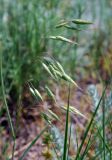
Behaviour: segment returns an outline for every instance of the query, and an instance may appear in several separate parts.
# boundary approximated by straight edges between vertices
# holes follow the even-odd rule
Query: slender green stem
[[[91,132],[91,133],[88,139],[88,141],[84,151],[81,157],[81,160],[83,160],[85,156],[87,151],[89,148],[89,147],[91,140],[93,130],[93,126]]]
[[[72,126],[72,119],[70,119],[70,125],[69,138],[68,151],[68,155],[69,153],[69,151],[71,143],[71,138]],[[70,158],[68,157],[67,157],[67,160]]]
[[[68,131],[69,117],[69,108],[70,94],[70,85],[69,83],[69,87],[68,98],[68,102],[66,114],[66,123],[65,132],[64,145],[63,158],[63,160],[66,160],[67,158],[67,152],[68,146],[67,148],[68,142]]]
[[[52,146],[56,155],[57,159],[58,160],[60,160],[56,149],[53,143]]]
[[[76,136],[76,140],[77,152],[79,147],[78,138],[78,133],[77,128],[75,128]]]
[[[1,57],[0,55],[0,61],[1,65],[0,66],[1,80],[1,84],[3,97],[4,102],[6,111],[7,112],[8,122],[11,130],[13,141],[14,141],[12,153],[12,160],[13,160],[14,156],[15,140],[15,134],[13,125],[9,110],[7,103],[6,97],[5,94],[5,89],[3,75],[2,62],[2,53],[0,53]]]
[[[12,152],[12,160],[14,160],[14,155],[16,144],[15,138],[14,140]]]
[[[104,144],[102,144],[106,146],[105,147],[110,153],[111,151],[108,146],[104,140],[104,139],[101,134],[100,132],[101,132],[97,125],[96,126],[98,133],[99,136]]]
[[[103,133],[103,147],[104,153],[103,151],[104,155],[103,153],[103,159],[105,160],[106,157],[105,152],[105,98],[103,97],[102,111],[103,115],[102,121]]]

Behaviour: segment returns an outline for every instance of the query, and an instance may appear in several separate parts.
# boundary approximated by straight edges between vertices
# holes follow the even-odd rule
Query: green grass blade
[[[68,142],[68,130],[69,116],[69,107],[70,93],[70,86],[69,84],[69,89],[68,98],[68,102],[66,114],[66,123],[65,132],[64,145],[63,158],[63,160],[66,160],[67,158],[67,152],[68,146],[67,148]]]
[[[8,122],[10,126],[12,134],[13,139],[15,139],[15,135],[14,128],[12,122],[12,121],[9,110],[7,103],[6,97],[5,94],[5,89],[3,76],[2,65],[2,53],[0,58],[1,60],[1,65],[0,69],[1,75],[1,83],[3,98],[4,102],[6,111],[7,112]]]
[[[68,137],[69,141],[68,146],[68,152],[67,150],[68,154],[70,149],[71,143],[71,136],[72,132],[71,134],[72,130],[72,119],[70,119],[70,124],[69,135],[69,139]],[[70,158],[68,157],[67,157],[67,160]]]
[[[5,106],[6,111],[8,119],[8,122],[10,127],[13,140],[14,144],[13,142],[12,156],[12,160],[14,159],[15,143],[16,145],[15,140],[15,136],[16,138],[15,133],[12,121],[11,117],[7,103],[6,96],[5,95],[5,91],[4,80],[3,75],[2,62],[2,53],[0,53],[1,54],[0,59],[0,67],[1,81],[1,85],[3,97],[3,99]]]
[[[106,145],[106,140],[104,140],[104,138],[101,133],[101,128],[100,130],[96,124],[97,131],[98,129],[98,134],[103,143],[103,149],[105,145],[105,148],[109,151],[107,152],[111,153],[111,151],[107,144]]]
[[[100,158],[98,158],[103,151],[103,147],[91,160],[98,160]]]
[[[60,160],[59,156],[56,149],[54,145],[52,143],[52,147],[57,158],[57,160]]]
[[[86,130],[82,141],[79,147],[75,160],[78,160],[79,158],[79,156],[81,151],[86,138],[90,129],[95,117],[100,106],[102,100],[105,94],[106,88],[108,87],[105,87],[105,88],[100,99],[98,104],[96,108],[94,113],[93,114],[89,124]]]
[[[95,127],[93,124],[93,128],[94,126],[97,130],[97,132],[94,136],[94,138],[95,139],[91,140],[90,144],[87,149],[85,153],[85,156],[87,154],[89,149],[92,145],[92,143],[93,145],[98,136],[101,140],[102,142],[103,140],[103,138],[101,134],[102,130],[102,126],[101,128],[97,128],[99,127],[95,124]],[[103,146],[100,150],[99,148],[99,152],[97,153],[96,154],[92,159],[93,159],[103,153]],[[110,154],[111,156],[111,151],[107,144],[105,142],[105,146],[107,150]]]
[[[87,144],[83,153],[81,157],[81,160],[83,160],[86,154],[90,144],[92,135],[92,130],[88,140]],[[93,128],[92,129],[93,131]]]
[[[22,155],[18,160],[23,160],[31,148],[37,141],[40,137],[46,130],[48,128],[48,124],[40,133],[41,134],[38,134],[35,138],[30,144],[27,148]]]

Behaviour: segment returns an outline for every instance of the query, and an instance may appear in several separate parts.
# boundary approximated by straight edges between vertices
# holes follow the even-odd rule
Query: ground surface
[[[38,104],[35,102],[31,104],[30,101],[30,94],[26,93],[25,96],[24,101],[25,101],[29,102],[26,107],[24,102],[21,116],[19,120],[18,131],[16,142],[15,156],[14,160],[18,159],[18,158],[28,146],[37,134],[41,131],[44,126],[44,122],[41,117],[40,114],[41,111],[45,111],[45,113],[48,108],[51,108],[60,118],[61,123],[55,121],[54,123],[62,132],[64,129],[65,125],[65,113],[61,112],[60,109],[55,106],[50,100],[46,98],[46,95],[44,95],[45,99],[44,103],[38,103]],[[81,140],[81,135],[82,135],[88,120],[90,119],[91,113],[92,102],[89,96],[86,95],[80,91],[76,89],[72,89],[71,92],[71,96],[70,105],[71,105],[75,107],[89,119],[87,120],[83,118],[78,115],[72,114],[72,117],[73,125],[76,125],[79,132],[79,136]],[[26,160],[37,160],[46,159],[42,156],[42,152],[45,148],[45,146],[43,143],[41,137],[37,142],[31,149],[29,153],[27,155],[25,159]],[[60,88],[55,86],[55,93],[57,101],[61,104],[65,104],[67,100],[67,88],[64,87]],[[6,141],[10,141],[10,143],[8,147],[7,153],[11,156],[11,149],[13,144],[11,139],[8,133],[7,134],[7,130],[4,130],[1,135],[1,150],[3,147],[2,145],[5,144]],[[86,91],[86,89],[88,85],[82,88]],[[3,156],[2,159],[4,159]],[[71,153],[72,155],[72,150]]]

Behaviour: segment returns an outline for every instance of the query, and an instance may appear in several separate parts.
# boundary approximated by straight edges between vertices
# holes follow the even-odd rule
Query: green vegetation
[[[97,160],[112,160],[112,144],[111,140],[112,136],[112,120],[111,116],[112,112],[112,86],[111,88],[112,72],[111,68],[112,66],[112,38],[112,23],[111,18],[112,14],[111,9],[112,5],[111,0],[94,0],[93,2],[88,0],[64,0],[60,1],[54,0],[24,0],[0,0],[0,72],[1,76],[0,85],[0,138],[3,136],[2,133],[8,130],[5,135],[9,135],[9,141],[1,142],[3,140],[0,140],[0,159],[7,160],[14,160],[16,156],[20,160],[25,159],[39,139],[41,140],[45,147],[45,148],[41,146],[41,154],[44,159],[69,160],[83,160],[88,159]],[[27,144],[25,148],[20,150],[20,155],[18,155],[18,137],[22,130],[23,121],[26,123],[25,126],[35,123],[32,119],[30,123],[25,119],[24,114],[30,114],[24,106],[26,105],[33,107],[36,102],[37,111],[40,117],[37,116],[37,121],[41,119],[42,127],[39,128],[39,134],[36,135],[31,142],[24,142]],[[83,108],[77,108],[76,104],[83,106]],[[76,94],[78,98],[75,99],[73,94]],[[57,96],[57,90],[61,91]],[[71,99],[74,98],[73,105]],[[41,109],[39,111],[39,105],[41,105]],[[6,119],[5,124],[3,123],[4,119]],[[100,85],[100,89],[96,87]],[[81,100],[80,96],[84,97]],[[8,127],[6,124],[8,121]]]

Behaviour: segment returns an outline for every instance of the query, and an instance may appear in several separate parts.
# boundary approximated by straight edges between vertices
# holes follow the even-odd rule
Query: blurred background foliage
[[[52,56],[59,60],[64,67],[66,71],[70,73],[74,79],[78,80],[87,79],[87,71],[90,73],[88,77],[93,78],[106,80],[111,78],[111,71],[110,66],[112,66],[111,62],[112,58],[112,39],[111,41],[112,33],[112,9],[112,0],[60,0],[62,1],[56,0],[0,0],[0,54],[2,54],[3,60],[3,74],[6,91],[7,95],[16,96],[16,101],[23,90],[24,86],[28,80],[33,79],[36,85],[41,84],[46,81],[46,75],[42,71],[41,66],[39,62],[39,57],[44,56]],[[55,26],[62,20],[74,19],[75,18],[88,20],[94,23],[88,27],[87,26],[73,25],[82,31],[76,31],[65,28],[61,28],[57,29]],[[78,46],[74,46],[61,42],[49,40],[49,36],[55,36],[60,35],[77,41],[79,44]],[[0,96],[1,94],[1,88],[0,90]]]

